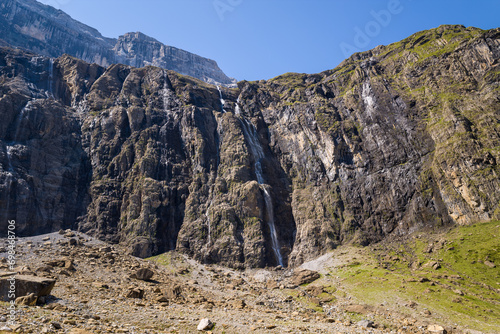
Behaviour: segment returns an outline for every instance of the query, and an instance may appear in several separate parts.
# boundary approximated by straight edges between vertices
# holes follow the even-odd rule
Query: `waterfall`
[[[165,71],[163,71],[164,81],[164,86],[161,92],[163,100],[163,109],[165,113],[168,113],[170,99],[167,82],[168,82],[167,72]]]
[[[217,88],[219,92],[221,107],[221,112],[225,112],[224,108],[225,104],[225,100],[223,99],[222,92],[219,85],[218,87],[217,85]]]
[[[277,236],[274,219],[274,213],[272,199],[265,184],[261,162],[265,157],[262,146],[260,143],[256,130],[244,117],[240,118],[245,138],[247,138],[251,153],[255,160],[255,164],[254,168],[258,183],[264,194],[265,204],[268,216],[268,221],[267,221],[270,231],[272,248],[279,265],[283,266],[283,261]]]
[[[53,97],[53,76],[54,60],[53,58],[49,58],[49,62],[48,73],[49,74],[48,81],[48,91],[50,95],[50,97]]]
[[[241,111],[239,105],[239,97],[238,100],[235,106],[235,114],[236,116],[240,116],[241,115]]]
[[[210,202],[206,210],[205,215],[207,220],[208,230],[208,245],[212,244],[211,243],[211,223],[210,218],[209,211],[212,205],[213,201],[214,200],[210,200]]]
[[[211,242],[211,225],[210,210],[213,204],[213,194],[214,190],[213,188],[218,176],[218,170],[220,162],[220,151],[221,139],[223,135],[222,127],[220,127],[216,115],[213,115],[216,123],[216,134],[214,135],[215,139],[216,149],[216,163],[215,167],[211,176],[211,181],[212,187],[209,194],[210,201],[206,209],[205,214],[207,224],[208,232],[207,245],[210,246]],[[221,112],[225,113],[224,106],[226,101],[223,99],[222,92],[219,85],[217,87],[219,93],[221,108]]]
[[[75,109],[78,114],[85,114],[89,113],[90,109],[90,108],[87,101],[87,94],[84,94],[83,99],[77,103],[74,100],[72,103],[72,107],[75,108]]]
[[[32,101],[30,100],[23,108],[19,114],[17,116],[15,123],[15,130],[14,141],[19,141],[19,133],[22,128],[21,124],[26,117],[27,113],[29,112],[32,105]]]
[[[261,185],[262,191],[263,189],[266,207],[268,214],[268,225],[269,225],[272,244],[272,247],[276,257],[279,265],[283,267],[283,261],[277,236],[274,220],[274,213],[272,199],[268,191],[265,186]]]
[[[8,216],[9,212],[10,200],[10,195],[14,169],[12,165],[11,159],[13,146],[11,145],[7,145],[6,148],[7,157],[6,184],[6,199],[5,212],[4,221],[5,221],[10,218]]]
[[[7,174],[6,181],[6,203],[5,210],[4,221],[6,221],[11,217],[7,216],[9,215],[10,199],[10,194],[11,190],[12,182],[13,175],[12,172],[8,172]]]
[[[12,145],[8,145],[6,146],[7,160],[7,171],[11,173],[12,174],[13,170],[14,172],[14,169],[12,165],[11,159],[13,147]]]

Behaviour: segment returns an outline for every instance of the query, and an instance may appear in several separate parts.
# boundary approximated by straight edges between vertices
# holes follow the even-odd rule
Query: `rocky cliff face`
[[[235,86],[236,80],[227,77],[220,69],[215,61],[210,59],[204,58],[199,56],[177,48],[165,45],[154,39],[139,32],[135,33],[129,33],[119,37],[113,49],[117,62],[130,65],[136,67],[142,67],[147,65],[151,65],[167,69],[173,70],[179,73],[197,78],[211,84],[218,84]]]
[[[220,90],[203,82],[155,67],[137,68],[114,64],[106,69],[66,56],[51,60],[4,48],[0,58],[0,102],[3,121],[0,127],[0,201],[5,217],[17,220],[20,235],[73,226],[110,241],[126,244],[134,254],[143,257],[175,248],[200,260],[238,267],[274,264],[295,265],[346,242],[366,244],[391,236],[451,224],[467,224],[500,217],[500,151],[500,107],[499,84],[500,31],[446,26],[414,35],[398,43],[354,55],[333,70],[311,75],[289,73],[267,81],[238,83],[238,88]]]
[[[25,49],[48,57],[57,57],[68,54],[92,63],[96,63],[106,67],[115,63],[121,63],[138,67],[152,65],[175,71],[182,74],[191,76],[213,84],[234,86],[236,81],[226,76],[214,61],[177,48],[165,45],[141,33],[129,33],[116,39],[103,37],[97,30],[74,20],[68,15],[61,11],[40,3],[35,0],[0,0],[0,28],[2,32],[1,40],[8,45]]]

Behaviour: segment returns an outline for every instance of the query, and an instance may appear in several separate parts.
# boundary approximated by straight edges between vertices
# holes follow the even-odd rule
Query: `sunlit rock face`
[[[235,267],[260,267],[268,265],[297,265],[344,243],[368,244],[390,237],[451,224],[468,224],[500,217],[500,160],[499,29],[486,31],[458,26],[445,26],[413,35],[403,41],[352,56],[333,70],[311,75],[289,73],[267,81],[239,82],[237,88],[218,87],[156,67],[135,68],[127,65],[112,65],[106,68],[67,56],[51,59],[8,48],[0,48],[0,198],[2,225],[15,218],[19,234],[33,234],[72,227],[127,246],[134,255],[145,257],[174,248],[206,263],[219,263]]]
[[[182,74],[194,77],[209,83],[228,86],[235,86],[236,80],[226,76],[214,61],[174,47],[165,45],[152,38],[141,33],[128,33],[116,39],[103,37],[97,30],[75,20],[68,15],[61,11],[33,0],[5,0],[0,3],[0,28],[2,32],[0,43],[29,50],[44,56],[57,57],[68,54],[92,63],[96,63],[106,67],[115,63],[121,63],[138,67],[152,65],[175,71]]]

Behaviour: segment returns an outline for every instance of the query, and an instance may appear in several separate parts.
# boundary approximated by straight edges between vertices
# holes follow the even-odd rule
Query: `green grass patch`
[[[172,255],[172,252],[167,252],[162,254],[161,254],[145,259],[148,260],[153,261],[157,263],[162,266],[172,269],[173,272],[172,264],[175,262]]]
[[[385,243],[362,249],[366,256],[363,260],[352,262],[338,268],[334,274],[344,279],[343,283],[348,293],[353,295],[359,302],[374,305],[384,304],[396,306],[413,301],[417,303],[417,310],[408,309],[404,312],[417,312],[425,308],[450,323],[456,323],[466,328],[492,333],[500,327],[500,222],[494,221],[474,225],[454,228],[446,233],[426,235],[398,243]]]
[[[268,81],[275,83],[292,87],[303,86],[305,85],[304,80],[305,79],[307,75],[305,74],[295,73],[289,72],[271,79]]]

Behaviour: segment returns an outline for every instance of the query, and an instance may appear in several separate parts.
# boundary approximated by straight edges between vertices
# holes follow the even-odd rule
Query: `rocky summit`
[[[367,245],[392,237],[454,225],[466,225],[500,218],[500,93],[500,29],[484,30],[459,26],[445,26],[413,35],[397,43],[353,55],[334,69],[317,74],[288,73],[266,81],[240,82],[236,88],[219,87],[155,66],[137,68],[117,63],[106,68],[65,55],[55,59],[5,47],[0,49],[0,198],[3,230],[9,219],[15,220],[18,235],[31,235],[73,228],[112,243],[119,243],[135,256],[147,257],[174,249],[204,263],[216,263],[235,268],[263,267],[267,265],[297,266],[345,243]]]
[[[215,61],[162,43],[139,32],[125,34],[117,39],[104,37],[95,29],[73,19],[62,11],[43,4],[35,0],[0,0],[0,28],[2,32],[0,39],[0,45],[7,45],[22,48],[44,56],[57,57],[68,54],[89,62],[93,62],[106,67],[115,63],[121,63],[137,67],[152,65],[172,70],[185,75],[189,75],[212,84],[235,86],[236,80],[225,75]]]

